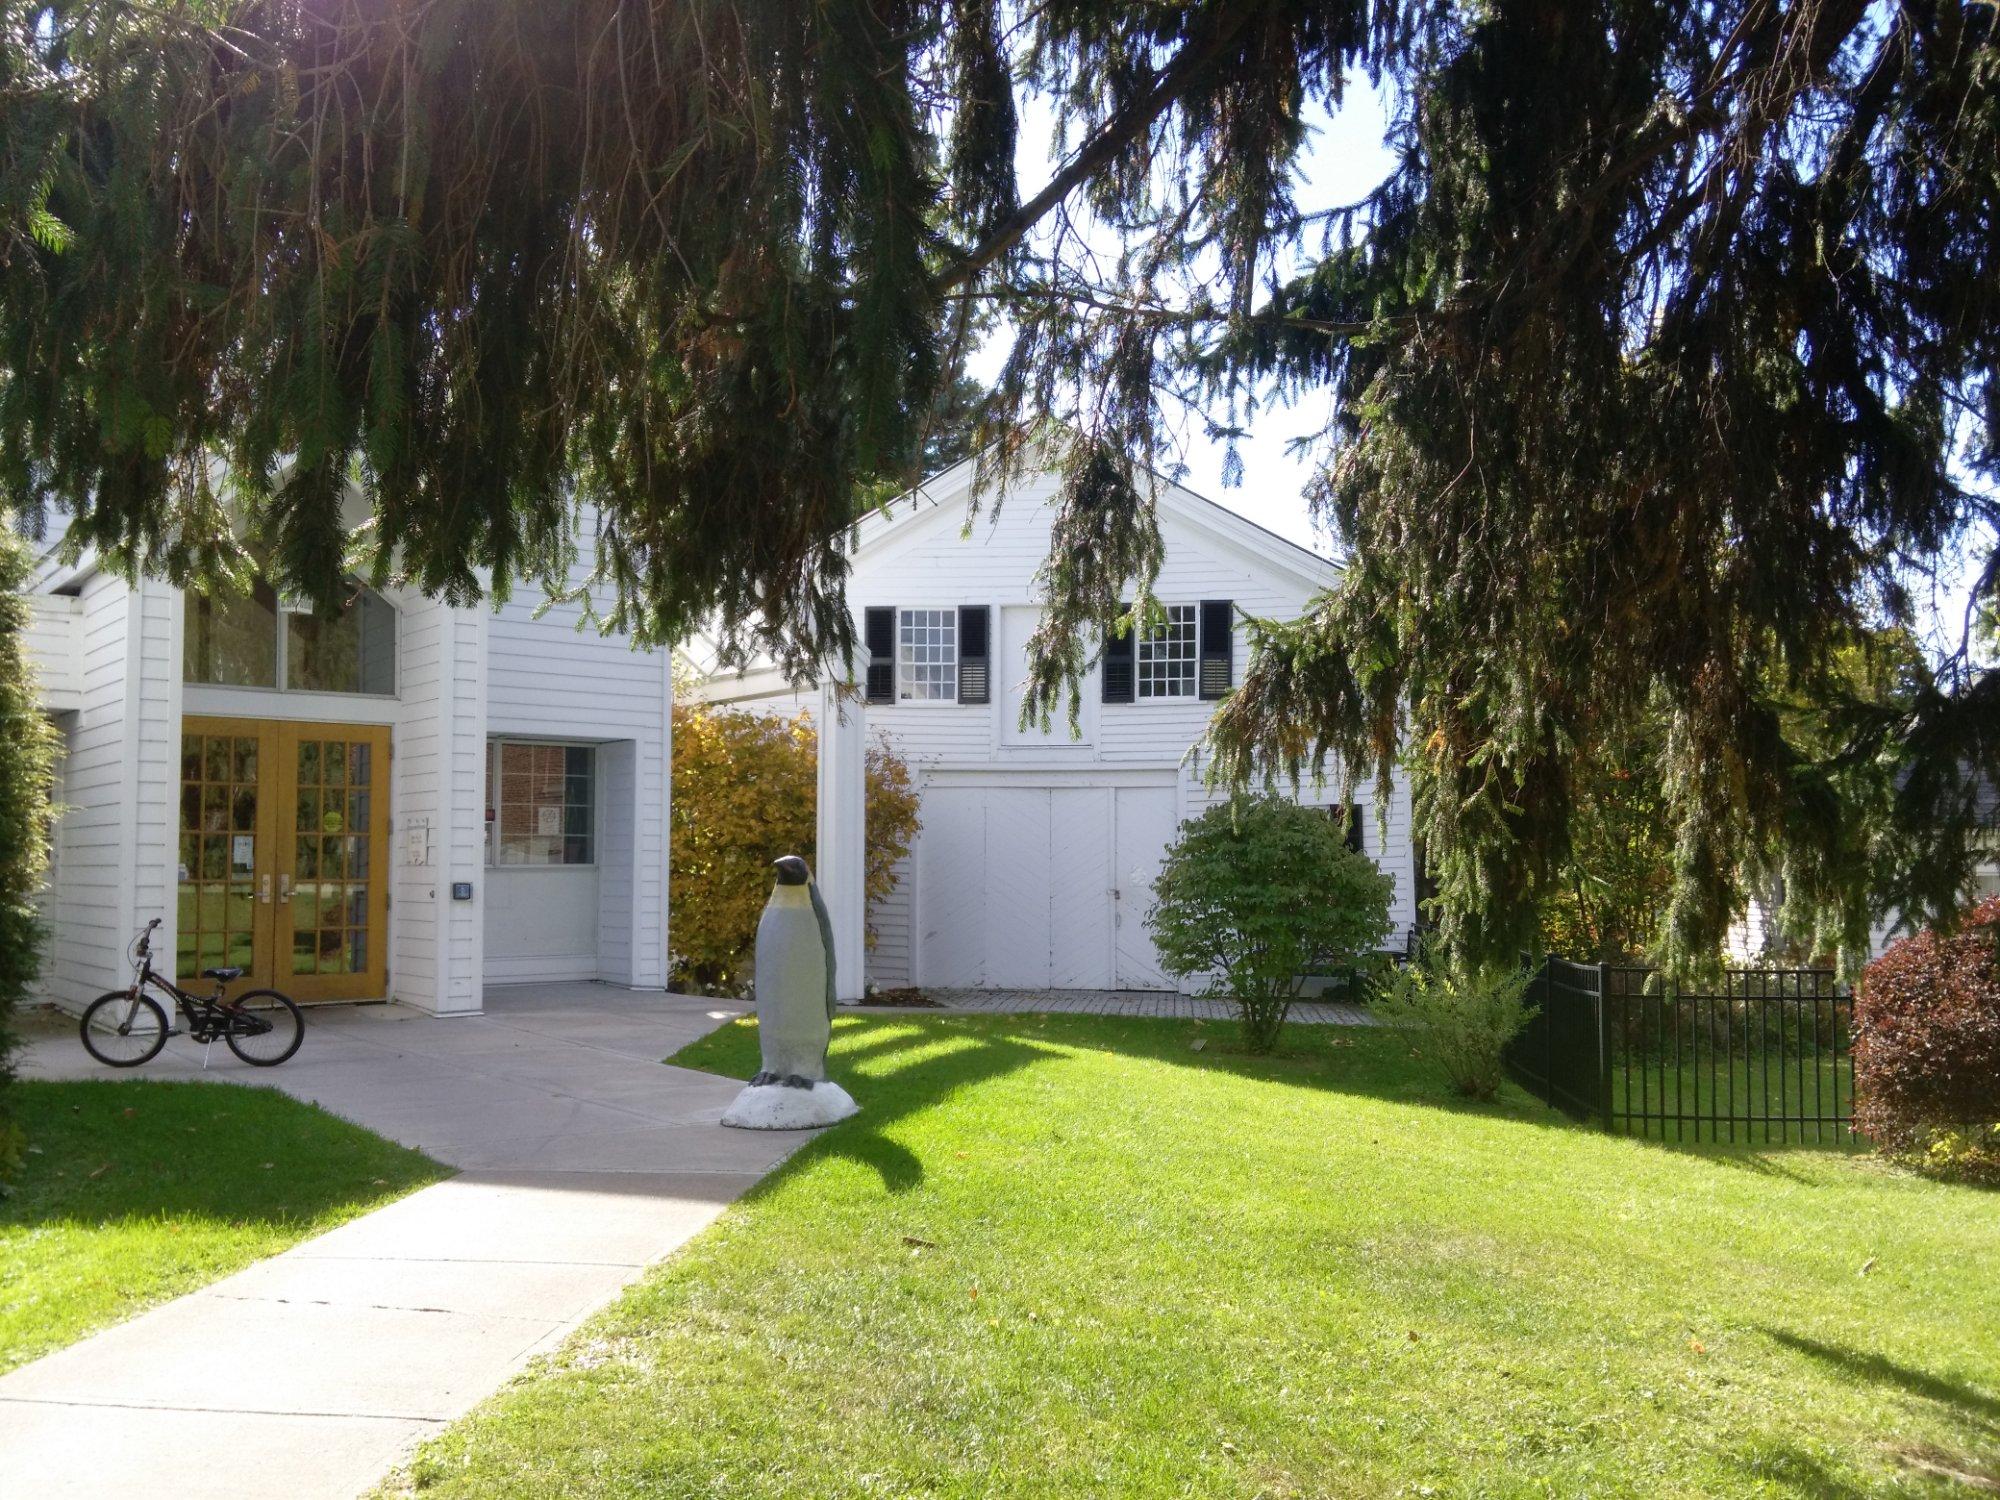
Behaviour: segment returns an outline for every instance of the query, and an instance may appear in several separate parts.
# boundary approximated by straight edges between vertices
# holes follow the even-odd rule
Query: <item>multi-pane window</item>
[[[594,863],[594,749],[589,746],[497,741],[490,747],[488,801],[490,836],[488,861],[503,866],[588,865]]]
[[[353,597],[333,616],[323,617],[306,608],[283,607],[270,585],[259,578],[247,597],[228,594],[208,596],[190,589],[184,596],[184,680],[193,683],[325,692],[389,695],[395,692],[396,619],[393,606],[357,582]]]
[[[1165,606],[1166,622],[1155,629],[1141,633],[1136,642],[1136,687],[1138,699],[1192,698],[1195,694],[1198,651],[1198,608],[1190,603]]]
[[[897,661],[898,699],[907,701],[956,700],[958,685],[957,611],[953,609],[905,609],[900,612]]]

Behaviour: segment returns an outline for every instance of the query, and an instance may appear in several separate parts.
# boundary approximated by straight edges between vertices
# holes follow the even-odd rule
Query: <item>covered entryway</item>
[[[1022,989],[1170,990],[1143,922],[1152,905],[1151,886],[1176,823],[1176,787],[1169,781],[1137,781],[1121,784],[1050,784],[1045,773],[1039,785],[935,776],[925,791],[915,858],[915,976],[921,986]]]
[[[386,989],[388,776],[389,732],[387,726],[185,717],[181,741],[176,975],[181,985],[207,989],[197,978],[204,969],[225,965],[245,971],[233,990],[272,986],[300,1001],[378,999]]]

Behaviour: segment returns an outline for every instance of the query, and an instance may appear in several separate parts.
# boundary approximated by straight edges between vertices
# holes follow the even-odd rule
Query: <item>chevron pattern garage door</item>
[[[1172,787],[956,787],[933,784],[925,793],[914,867],[917,926],[916,980],[920,985],[1034,989],[1167,988],[1142,920],[1151,903],[1150,884],[1172,830],[1175,799]]]

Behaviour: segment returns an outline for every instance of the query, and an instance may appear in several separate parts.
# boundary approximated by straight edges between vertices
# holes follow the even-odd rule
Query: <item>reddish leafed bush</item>
[[[1967,911],[1955,933],[1920,932],[1895,944],[1864,970],[1856,1001],[1855,1081],[1857,1126],[1883,1148],[1947,1170],[1983,1172],[2000,1162],[2000,897]]]

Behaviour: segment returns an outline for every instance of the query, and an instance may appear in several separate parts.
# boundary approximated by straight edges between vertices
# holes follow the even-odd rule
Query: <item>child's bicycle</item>
[[[135,978],[126,990],[111,992],[94,1001],[82,1015],[81,1038],[90,1055],[111,1067],[136,1067],[158,1054],[174,1031],[162,1006],[142,992],[150,986],[172,996],[187,1021],[188,1034],[205,1045],[221,1038],[238,1058],[255,1066],[274,1066],[288,1060],[301,1045],[304,1027],[302,1013],[291,999],[273,990],[251,991],[232,1000],[222,998],[226,985],[243,974],[240,968],[220,967],[203,970],[203,976],[217,982],[212,997],[191,995],[152,969],[149,938],[162,921],[155,917],[138,936],[131,954]]]

